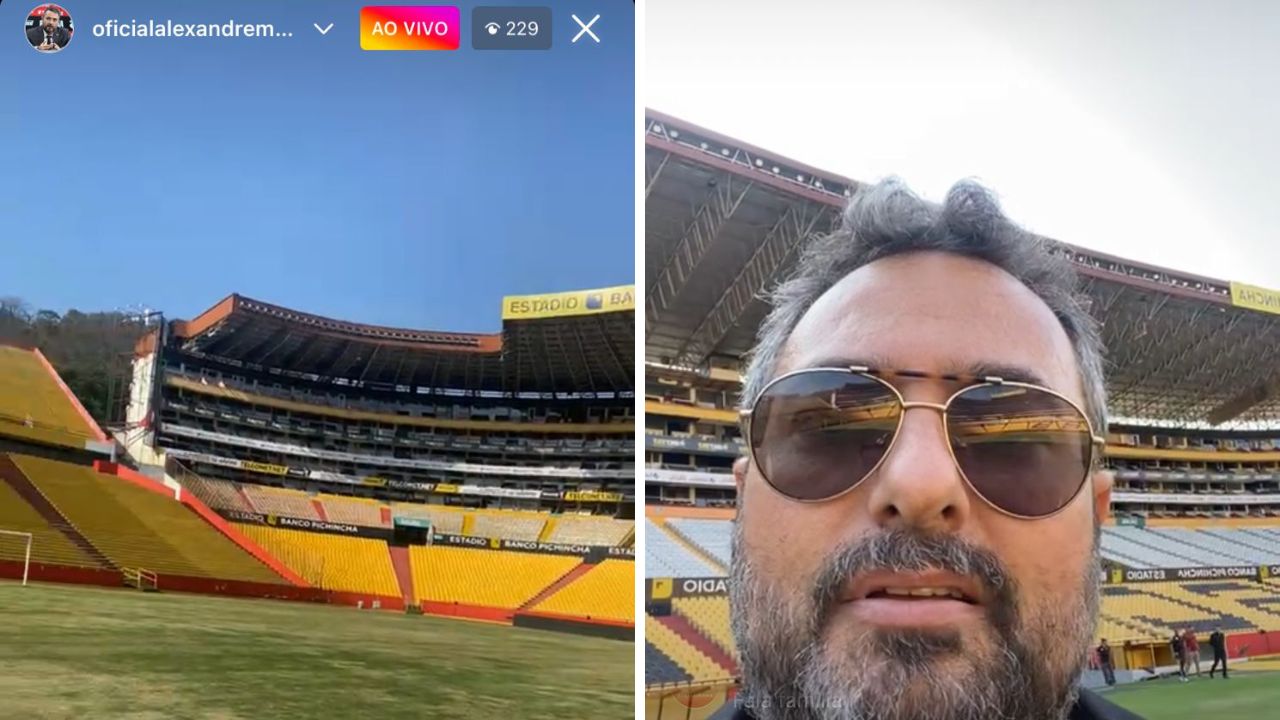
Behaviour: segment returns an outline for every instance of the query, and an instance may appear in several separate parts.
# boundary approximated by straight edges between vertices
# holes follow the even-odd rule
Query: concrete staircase
[[[573,568],[550,585],[545,588],[518,609],[520,611],[526,611],[530,610],[546,599],[596,566],[595,564],[582,563]]]
[[[391,563],[396,575],[398,585],[406,606],[416,604],[412,575],[412,567],[408,548],[403,546],[388,545]]]
[[[39,513],[51,527],[61,532],[75,545],[102,567],[114,570],[119,569],[112,561],[89,541],[44,495],[26,476],[8,455],[0,455],[0,481],[5,482],[29,505]]]
[[[725,669],[726,673],[737,674],[737,664],[724,649],[701,633],[685,618],[674,613],[670,615],[654,618],[678,635],[685,641]]]
[[[675,527],[662,522],[663,523],[654,523],[665,532],[680,545],[684,547],[687,551],[721,573],[728,575],[728,569],[720,560],[687,537]]]

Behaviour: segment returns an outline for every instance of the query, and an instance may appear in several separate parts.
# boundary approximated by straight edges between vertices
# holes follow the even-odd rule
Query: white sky
[[[645,105],[803,162],[865,182],[896,173],[924,196],[939,200],[955,179],[975,176],[999,194],[1008,213],[1027,228],[1069,243],[1167,267],[1280,289],[1280,40],[1280,2],[1053,2],[802,0],[646,0]]]

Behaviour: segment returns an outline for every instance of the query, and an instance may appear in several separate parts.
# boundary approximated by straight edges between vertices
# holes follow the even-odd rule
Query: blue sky
[[[583,0],[554,4],[554,48],[543,52],[483,52],[470,50],[470,3],[462,4],[462,48],[451,52],[363,52],[359,46],[359,2],[67,2],[78,32],[66,51],[46,57],[31,50],[21,33],[22,20],[35,2],[0,4],[0,130],[8,171],[0,174],[0,296],[20,296],[36,308],[97,310],[144,304],[174,317],[192,317],[232,292],[319,314],[366,323],[457,331],[497,331],[501,296],[627,284],[634,281],[634,153],[633,4],[624,0]],[[112,39],[92,37],[92,25],[110,19],[272,22],[291,39]],[[585,20],[599,12],[600,45],[568,42],[577,29],[570,12]],[[311,22],[335,23],[327,37],[315,32]]]

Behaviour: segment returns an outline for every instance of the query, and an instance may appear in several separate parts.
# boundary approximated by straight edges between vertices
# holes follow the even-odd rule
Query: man
[[[1187,628],[1184,632],[1183,636],[1186,660],[1185,667],[1189,672],[1193,663],[1195,666],[1195,673],[1198,678],[1201,673],[1198,641],[1192,628]]]
[[[1182,682],[1187,682],[1186,669],[1187,665],[1183,635],[1175,629],[1170,640],[1170,646],[1176,662],[1178,666],[1178,673]]]
[[[67,45],[70,39],[70,32],[62,26],[62,12],[57,6],[49,5],[42,15],[40,24],[27,30],[28,39],[32,46],[42,52],[57,52]]]
[[[1099,664],[1104,676],[1105,681],[1108,686],[1113,686],[1115,682],[1114,667],[1112,663],[1111,649],[1106,638],[1102,638],[1100,644],[1096,649]]]
[[[739,494],[731,578],[732,623],[744,679],[735,717],[755,720],[849,718],[885,720],[1052,720],[1136,718],[1077,685],[1099,612],[1099,524],[1108,512],[1112,480],[1098,465],[1106,425],[1101,341],[1067,258],[1007,221],[988,192],[971,182],[954,186],[941,206],[923,202],[894,180],[862,190],[846,210],[840,231],[805,243],[794,276],[775,292],[743,382],[743,428],[749,454],[733,467]]]
[[[1222,665],[1222,673],[1223,679],[1228,679],[1227,668],[1227,657],[1225,645],[1225,637],[1220,627],[1215,627],[1214,631],[1210,636],[1209,640],[1214,656],[1214,660],[1211,666],[1210,677],[1212,679],[1220,661]]]

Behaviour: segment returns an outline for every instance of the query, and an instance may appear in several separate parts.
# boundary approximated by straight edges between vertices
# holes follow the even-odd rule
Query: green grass
[[[1246,665],[1242,664],[1232,669],[1230,680],[1222,681],[1220,676],[1212,680],[1205,675],[1188,683],[1181,683],[1174,679],[1151,681],[1119,687],[1106,693],[1104,697],[1150,720],[1204,720],[1208,718],[1227,718],[1243,720],[1263,720],[1280,716],[1280,672],[1240,672]]]
[[[634,647],[632,643],[465,621],[296,603],[42,584],[27,586],[0,580],[0,713],[6,718],[270,720],[377,718],[628,718],[633,716]]]

